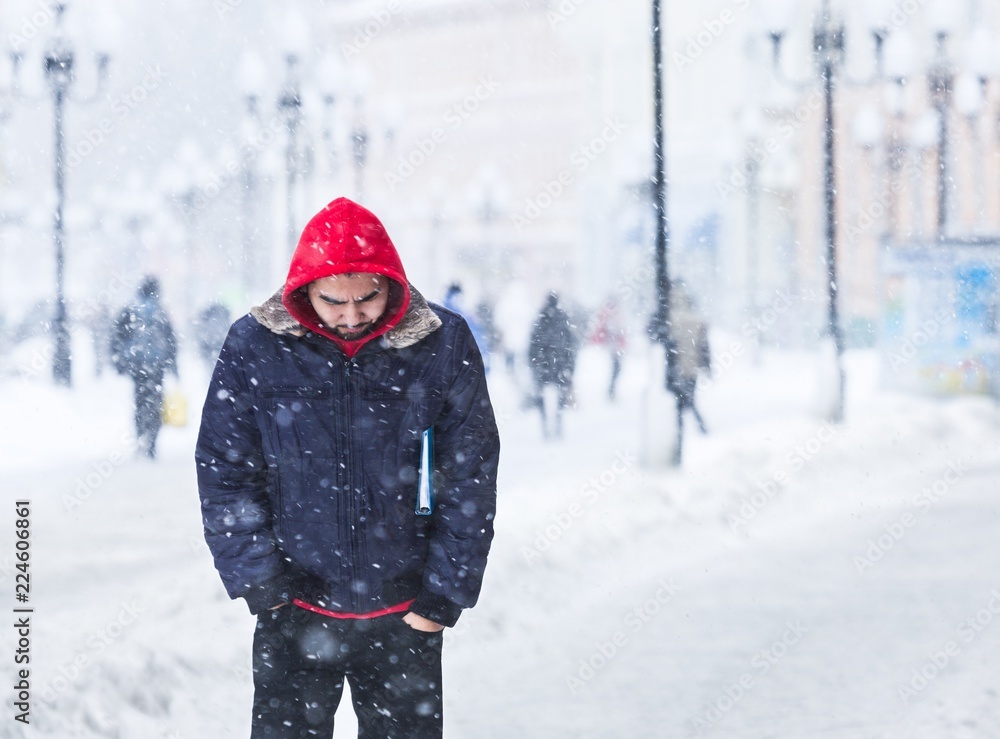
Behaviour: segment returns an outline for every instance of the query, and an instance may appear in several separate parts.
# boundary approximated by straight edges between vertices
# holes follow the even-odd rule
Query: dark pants
[[[331,739],[345,678],[349,681],[358,722],[360,739],[419,739],[442,736],[441,633],[418,632],[402,621],[402,613],[367,619],[334,619],[291,605],[259,615],[254,639],[253,664],[255,690],[251,739],[316,737]]]
[[[610,400],[614,400],[616,395],[616,386],[621,368],[621,354],[617,351],[612,351],[611,359],[612,361],[612,367],[610,383],[608,396]]]
[[[674,449],[673,464],[680,465],[684,433],[684,410],[690,410],[698,426],[699,431],[703,434],[707,434],[707,427],[695,404],[696,378],[685,378],[678,382],[674,390],[676,399],[676,417],[678,438]]]
[[[140,375],[134,378],[135,386],[135,420],[137,439],[139,447],[149,458],[155,457],[156,443],[157,437],[162,425],[163,387],[163,373],[158,373],[146,375]]]
[[[543,435],[547,437],[554,436],[558,437],[562,435],[562,409],[568,405],[569,399],[569,387],[564,384],[549,383],[536,385],[536,395],[538,407],[540,411],[543,427]],[[553,418],[549,418],[545,401],[545,388],[551,385],[558,389],[558,399],[553,412]]]

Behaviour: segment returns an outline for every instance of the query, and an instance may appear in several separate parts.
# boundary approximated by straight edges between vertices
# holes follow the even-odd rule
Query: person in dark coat
[[[194,326],[198,351],[201,358],[209,367],[213,367],[226,336],[232,319],[228,308],[219,302],[212,302],[199,312]]]
[[[155,458],[157,438],[162,425],[163,383],[167,371],[178,376],[176,339],[170,321],[159,300],[159,282],[156,277],[148,276],[141,283],[136,300],[121,311],[113,326],[110,347],[111,361],[118,373],[133,379],[136,435],[139,449],[150,458]]]
[[[252,737],[331,737],[345,679],[349,681],[361,737],[440,737],[442,732],[441,633],[477,602],[493,534],[499,438],[480,355],[466,321],[457,313],[427,302],[407,280],[397,252],[379,219],[362,207],[342,197],[325,206],[304,228],[282,290],[232,325],[213,373],[195,453],[206,540],[230,598],[243,598],[257,619],[253,650],[254,691]]]
[[[559,306],[557,293],[550,293],[532,328],[529,344],[528,358],[533,380],[536,402],[541,412],[544,436],[562,436],[562,410],[570,404],[577,351],[579,342],[566,312]],[[548,418],[545,400],[545,388],[553,385],[559,393],[551,419]]]

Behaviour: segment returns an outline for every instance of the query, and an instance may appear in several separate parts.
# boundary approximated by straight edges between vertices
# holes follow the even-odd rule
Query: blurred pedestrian
[[[476,313],[468,308],[464,291],[460,283],[454,282],[448,286],[443,304],[447,308],[463,317],[468,325],[472,333],[482,357],[487,373],[489,368],[490,346],[489,338],[484,331],[483,327]]]
[[[503,336],[497,325],[494,314],[494,306],[488,301],[484,299],[477,304],[475,314],[486,347],[486,352],[484,356],[484,362],[487,373],[489,373],[493,354],[504,357],[503,342]]]
[[[558,295],[553,292],[547,296],[546,301],[533,326],[529,343],[529,366],[533,377],[534,400],[541,413],[544,437],[562,436],[562,410],[571,405],[573,394],[573,377],[579,341],[567,314],[559,305]],[[547,388],[553,388],[558,392],[555,402],[547,401]]]
[[[141,282],[136,300],[121,311],[112,330],[110,349],[112,363],[118,373],[130,377],[134,384],[135,425],[139,449],[149,458],[155,458],[157,437],[162,424],[163,388],[165,373],[170,372],[178,377],[176,341],[170,321],[160,302],[159,293],[159,281],[154,276],[148,276]]]
[[[693,416],[701,433],[707,433],[706,425],[696,406],[696,393],[699,374],[703,372],[708,373],[711,368],[710,351],[706,321],[699,311],[684,282],[678,279],[671,286],[671,305],[670,320],[672,332],[674,370],[673,377],[673,390],[677,398],[678,427],[682,434],[684,410],[689,410]]]
[[[194,327],[199,356],[210,368],[214,366],[227,334],[232,320],[229,309],[220,302],[212,302],[198,313]]]
[[[622,356],[626,347],[626,333],[618,309],[617,299],[613,296],[605,301],[597,313],[595,320],[595,325],[590,337],[591,342],[603,347],[609,352],[611,361],[611,375],[608,393],[609,399],[613,401],[616,395],[616,384],[620,373]]]

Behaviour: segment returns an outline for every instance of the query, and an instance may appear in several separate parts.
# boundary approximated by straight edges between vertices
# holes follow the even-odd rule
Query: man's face
[[[308,297],[322,324],[342,339],[349,340],[360,339],[373,330],[378,320],[385,312],[389,295],[389,279],[383,276],[371,273],[358,273],[347,275],[336,275],[316,280],[308,285]]]

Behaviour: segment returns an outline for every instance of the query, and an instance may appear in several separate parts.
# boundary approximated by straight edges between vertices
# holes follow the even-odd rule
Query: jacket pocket
[[[309,457],[318,458],[336,456],[339,439],[335,400],[330,390],[323,388],[276,388],[261,390],[258,410],[270,453],[270,461],[281,463]]]

